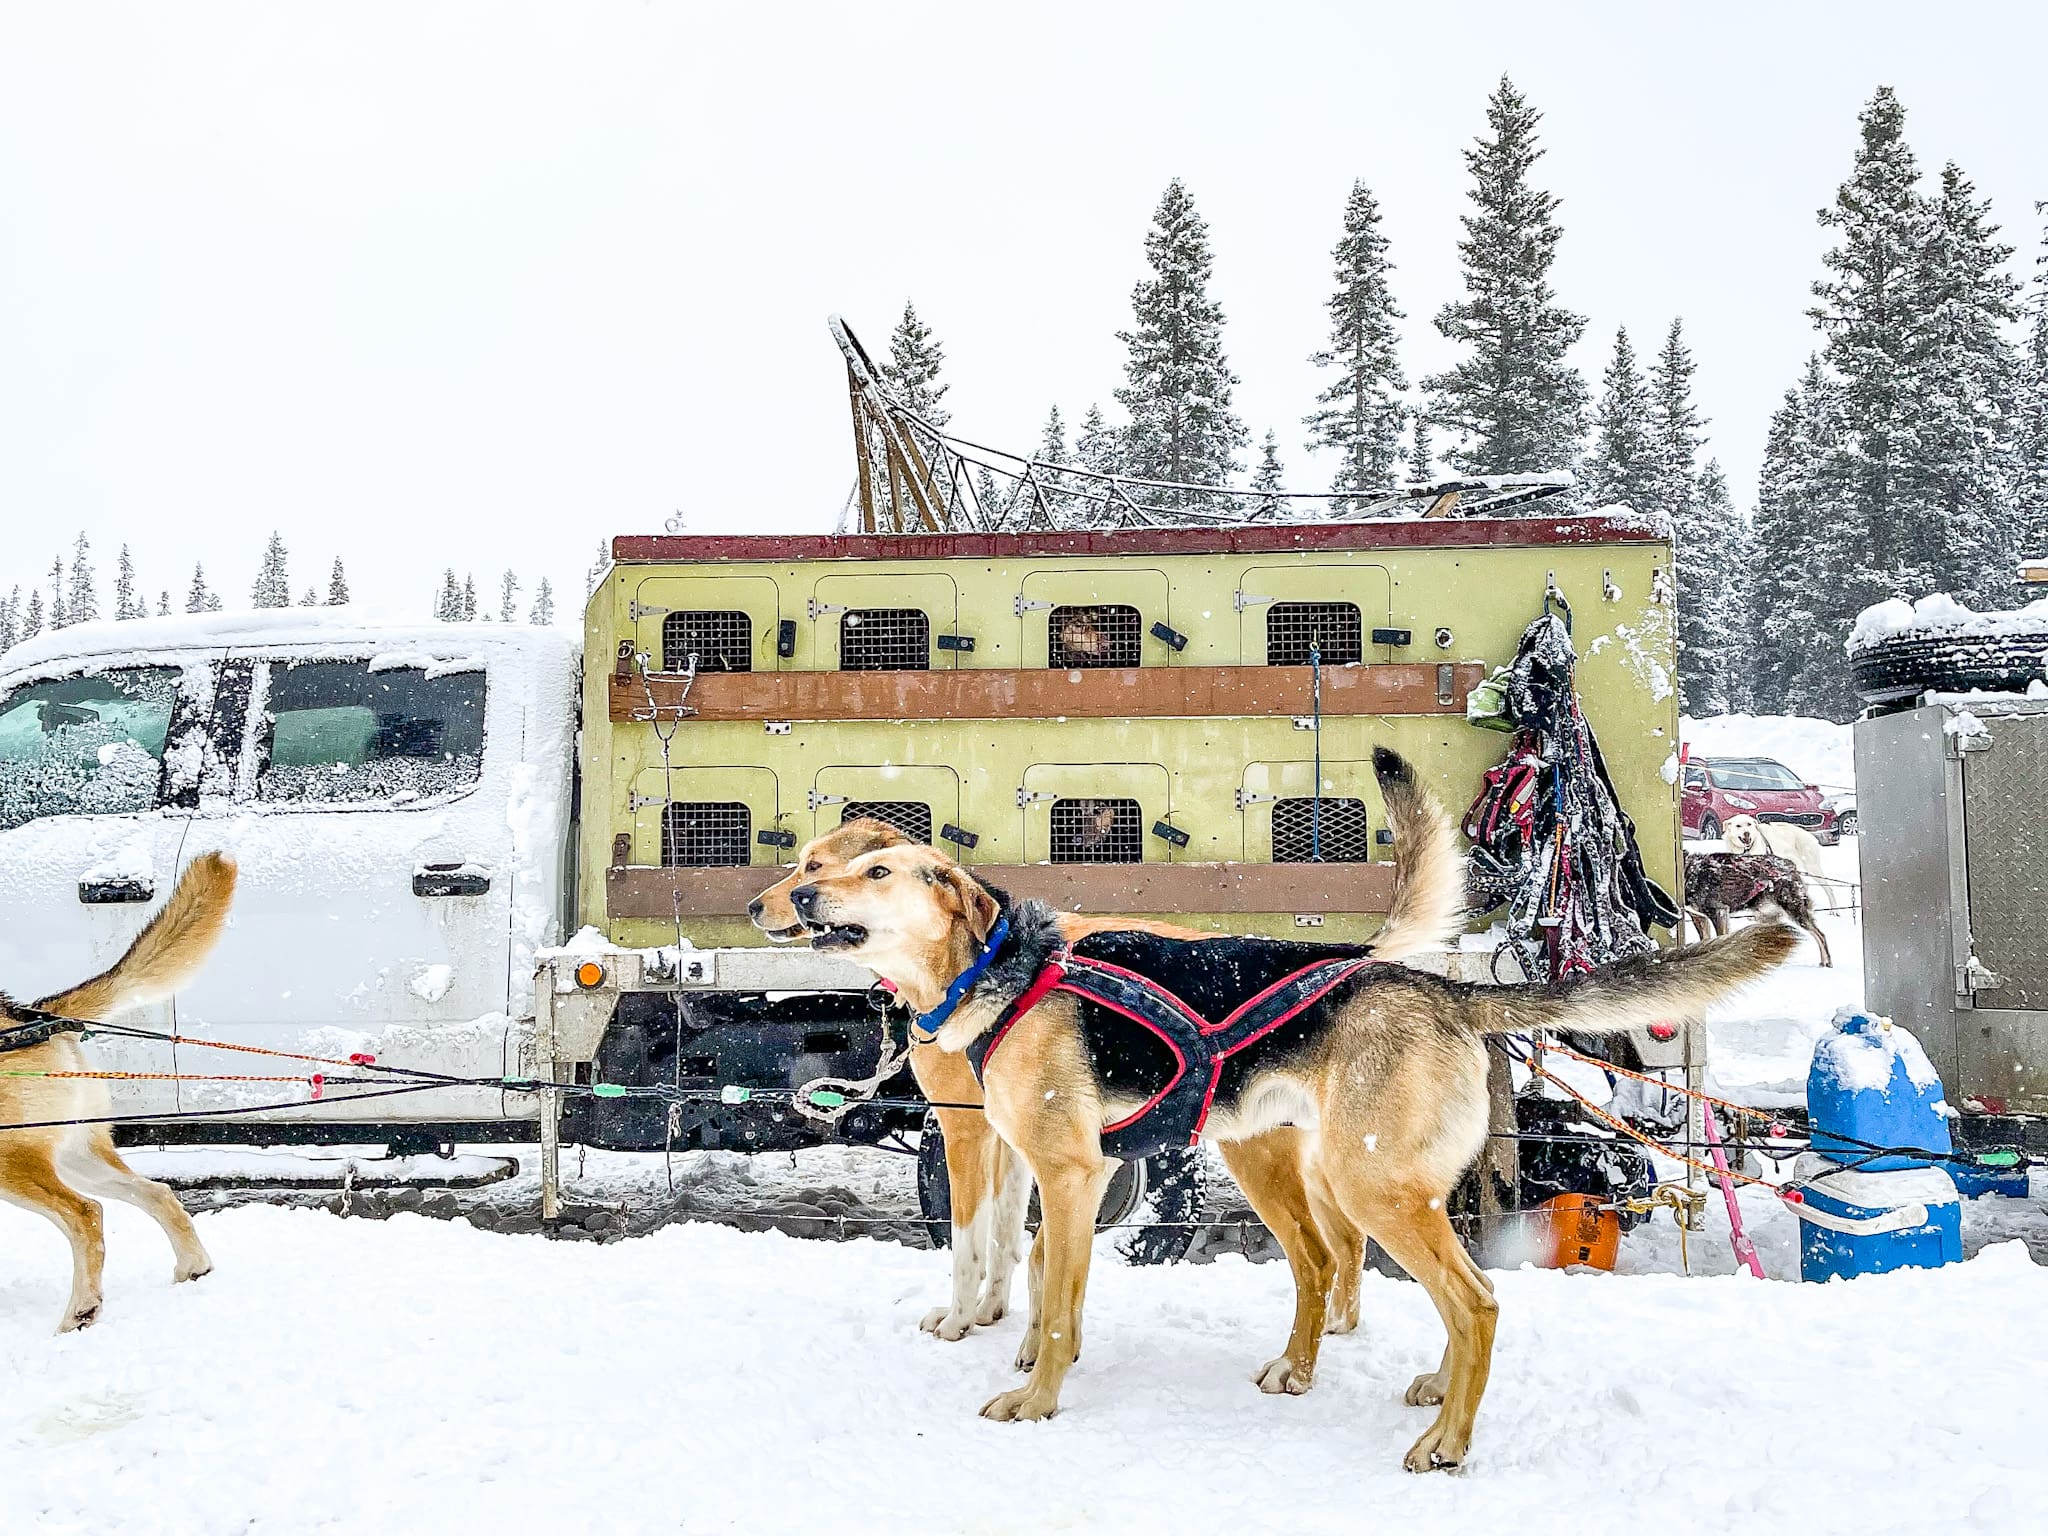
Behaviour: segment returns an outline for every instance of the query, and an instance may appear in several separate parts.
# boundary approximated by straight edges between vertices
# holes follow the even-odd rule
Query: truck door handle
[[[488,892],[491,882],[491,872],[476,865],[463,863],[433,863],[417,866],[412,877],[412,889],[417,897],[457,897],[482,895]]]
[[[130,877],[100,879],[86,878],[78,882],[78,901],[89,905],[143,903],[150,901],[154,893],[152,881]]]

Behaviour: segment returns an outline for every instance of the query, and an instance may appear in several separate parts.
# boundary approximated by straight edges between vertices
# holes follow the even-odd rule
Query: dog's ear
[[[943,873],[943,882],[952,893],[969,929],[977,943],[984,942],[1000,916],[1000,907],[994,896],[963,870],[950,865]]]

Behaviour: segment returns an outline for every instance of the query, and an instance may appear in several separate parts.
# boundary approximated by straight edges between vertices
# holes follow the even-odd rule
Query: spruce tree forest
[[[1148,275],[1133,289],[1121,384],[1050,407],[1027,452],[1037,463],[1175,484],[1244,487],[1247,511],[1278,490],[1328,492],[1328,501],[1295,503],[1345,517],[1378,488],[1450,478],[1570,471],[1576,511],[1621,506],[1669,520],[1677,546],[1681,696],[1691,716],[1741,711],[1852,718],[1843,642],[1865,605],[1943,591],[1980,610],[2017,606],[2019,561],[2048,553],[2048,232],[2021,255],[1960,166],[1923,171],[1908,142],[1905,106],[1879,87],[1855,124],[1847,175],[1817,215],[1831,242],[1811,288],[1814,349],[1771,419],[1753,507],[1738,507],[1693,396],[1696,360],[1679,293],[1648,333],[1617,324],[1596,386],[1568,356],[1595,324],[1552,289],[1551,268],[1564,233],[1557,200],[1543,189],[1541,112],[1505,77],[1486,102],[1486,130],[1465,150],[1470,200],[1454,240],[1465,295],[1431,318],[1460,356],[1445,372],[1411,380],[1399,357],[1399,266],[1369,182],[1357,180],[1333,215],[1327,342],[1310,359],[1324,383],[1295,422],[1250,427],[1235,410],[1223,310],[1209,292],[1216,254],[1190,185],[1177,177],[1164,188],[1143,241]],[[184,612],[347,604],[350,590],[341,559],[297,591],[281,534],[253,554],[253,576],[216,581],[201,567],[144,581],[121,546],[103,602],[99,552],[82,530],[41,570],[0,581],[0,650],[50,627]],[[556,584],[503,571],[494,596],[451,569],[420,575],[420,614],[447,622],[556,623]],[[906,302],[879,367],[893,396],[936,429],[949,423],[943,342]],[[1088,511],[1053,491],[1055,515],[1080,523]],[[607,563],[600,545],[585,591]]]

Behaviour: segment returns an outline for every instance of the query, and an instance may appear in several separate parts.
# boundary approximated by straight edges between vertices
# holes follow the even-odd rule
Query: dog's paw
[[[209,1261],[190,1268],[180,1267],[174,1273],[174,1283],[185,1283],[203,1278],[213,1273],[213,1266]]]
[[[1019,1346],[1015,1359],[1015,1369],[1026,1373],[1035,1367],[1041,1346],[1041,1332],[1036,1326],[1028,1328]]]
[[[90,1305],[80,1308],[68,1314],[58,1330],[60,1334],[78,1330],[91,1326],[98,1318],[101,1306],[100,1302],[96,1301]]]
[[[929,1311],[920,1322],[920,1329],[948,1342],[956,1342],[972,1330],[974,1321],[971,1317],[953,1312],[950,1308],[940,1307]]]
[[[1333,1310],[1327,1316],[1323,1331],[1325,1335],[1336,1336],[1347,1335],[1355,1331],[1359,1325],[1359,1314],[1355,1309],[1347,1312]]]
[[[1283,1355],[1269,1362],[1252,1378],[1261,1391],[1270,1395],[1302,1395],[1309,1391],[1313,1383],[1313,1368],[1299,1366],[1288,1356]]]
[[[982,1299],[974,1315],[973,1321],[975,1325],[985,1327],[990,1326],[1003,1319],[1007,1315],[1008,1296],[986,1295]]]
[[[1417,1473],[1457,1470],[1462,1464],[1468,1446],[1465,1437],[1453,1438],[1440,1420],[1421,1436],[1404,1458],[1404,1469]]]
[[[1035,1421],[1051,1417],[1057,1410],[1057,1400],[1028,1384],[1023,1387],[1004,1392],[991,1399],[981,1410],[982,1417],[999,1422]]]
[[[1444,1372],[1439,1371],[1417,1376],[1407,1390],[1404,1400],[1409,1406],[1436,1406],[1442,1404],[1447,1388]]]

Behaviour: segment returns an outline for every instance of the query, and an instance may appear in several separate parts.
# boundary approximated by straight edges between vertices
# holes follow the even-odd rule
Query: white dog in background
[[[1763,823],[1748,814],[1729,819],[1722,835],[1732,851],[1743,854],[1771,854],[1787,860],[1805,876],[1824,877],[1819,843],[1812,833],[1800,826],[1780,822]]]

